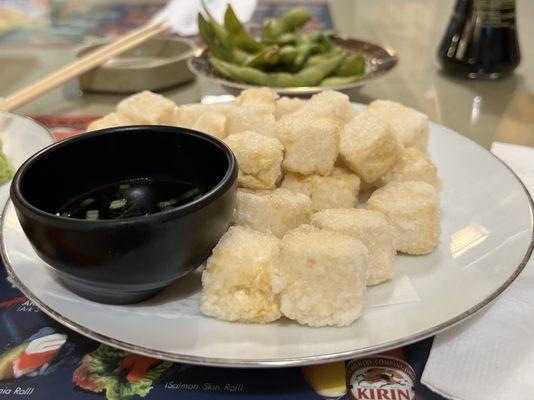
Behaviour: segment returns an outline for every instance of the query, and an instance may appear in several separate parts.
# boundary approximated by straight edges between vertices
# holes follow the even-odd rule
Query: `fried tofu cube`
[[[208,111],[200,115],[200,116],[192,126],[191,129],[192,129],[209,134],[220,139],[224,139],[226,135],[225,127],[226,119],[225,115],[221,113],[213,111]]]
[[[279,140],[273,137],[267,137],[251,131],[246,131],[228,136],[224,141],[231,149],[235,155],[239,165],[238,186],[253,189],[274,189],[281,176],[281,165],[283,158],[283,146]]]
[[[242,91],[240,95],[236,98],[235,103],[238,106],[264,107],[272,113],[274,113],[276,108],[276,101],[279,97],[277,93],[273,89],[265,87],[259,88],[253,88]]]
[[[400,182],[392,182],[375,191],[368,200],[368,209],[381,212],[392,226],[394,234],[397,251],[414,255],[426,254],[430,252],[437,246],[440,232],[439,205],[438,191],[431,185],[421,181],[404,181]]]
[[[117,107],[117,112],[125,116],[136,124],[159,125],[172,125],[175,119],[175,114],[176,106],[174,102],[158,94],[148,91],[144,91],[128,97],[121,101]]]
[[[430,184],[439,190],[441,187],[441,182],[437,174],[436,167],[424,153],[417,148],[413,147],[409,147],[404,150],[400,159],[394,165],[380,180],[380,184],[383,185],[391,182],[406,181],[422,181]]]
[[[314,95],[298,110],[298,114],[312,116],[316,118],[324,117],[332,119],[341,125],[350,121],[357,115],[357,113],[348,96],[342,93],[330,90],[326,90]]]
[[[321,211],[313,215],[311,224],[319,228],[335,231],[352,236],[360,240],[367,247],[369,254],[369,265],[367,271],[367,286],[374,285],[393,279],[395,271],[395,262],[396,250],[394,240],[393,229],[382,214],[377,211],[351,208],[353,209],[331,209]]]
[[[305,101],[298,98],[282,97],[277,100],[276,105],[275,117],[278,120],[284,116],[295,112],[299,110],[305,103]]]
[[[428,142],[429,124],[428,117],[424,114],[418,111],[395,102],[384,100],[375,100],[369,104],[368,111],[385,120],[394,134],[398,137],[402,144],[406,147],[416,147],[425,152]]]
[[[331,176],[309,175],[305,176],[292,173],[287,173],[282,182],[281,187],[305,194],[311,198],[314,211],[335,208],[348,208],[355,207],[357,203],[360,184],[360,180],[358,176],[348,173],[341,173],[337,172]]]
[[[244,105],[242,106],[236,106],[229,110],[227,114],[226,127],[227,134],[230,135],[246,131],[252,131],[267,136],[275,136],[275,118],[272,112],[269,108],[252,106],[248,105]]]
[[[402,146],[397,138],[391,131],[385,121],[371,114],[364,112],[345,125],[340,134],[340,155],[345,165],[357,174],[364,181],[368,183],[373,182],[378,179],[390,169],[401,156],[402,152]]]
[[[234,106],[233,102],[229,103],[205,104],[197,104],[185,105],[177,107],[175,113],[175,117],[173,125],[188,128],[192,128],[195,123],[199,120],[201,116],[207,113],[217,113],[226,116],[227,112]]]
[[[212,255],[208,258],[205,270],[202,275],[202,293],[200,309],[203,314],[223,320],[251,323],[267,323],[280,318],[279,295],[273,293],[271,285],[273,269],[280,252],[280,240],[273,236],[242,227],[230,227],[214,249]]]
[[[332,171],[338,154],[339,138],[338,125],[328,118],[308,118],[300,116],[288,115],[277,122],[276,127],[276,136],[282,143],[287,151],[282,165],[284,170],[302,174],[312,174],[329,175]]]
[[[288,231],[310,220],[312,213],[312,203],[309,197],[301,193],[294,192],[283,188],[279,188],[271,191],[254,191],[243,189],[238,189],[237,196],[236,208],[234,212],[234,224],[244,226],[263,232],[270,233],[280,238]]]
[[[368,251],[361,241],[351,236],[328,230],[323,230],[307,225],[303,225],[289,232],[282,239],[280,256],[275,268],[272,287],[275,293],[280,293],[280,308],[283,315],[300,323],[314,327],[329,326],[348,326],[361,316],[363,305],[363,299],[366,287],[366,273],[368,265]]]
[[[126,116],[113,112],[106,115],[90,123],[87,128],[87,131],[91,131],[121,126],[133,125],[134,123],[129,119]]]

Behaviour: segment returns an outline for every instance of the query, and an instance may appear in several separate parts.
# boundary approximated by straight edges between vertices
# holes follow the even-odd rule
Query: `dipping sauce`
[[[102,186],[74,198],[65,203],[60,209],[57,214],[64,217],[92,220],[121,219],[146,215],[168,210],[191,201],[203,195],[207,189],[203,186],[185,182],[169,181],[157,181],[149,179],[137,179],[118,182]]]

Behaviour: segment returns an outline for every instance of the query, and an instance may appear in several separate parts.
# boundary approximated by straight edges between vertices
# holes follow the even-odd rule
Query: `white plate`
[[[11,164],[17,169],[21,166],[24,161],[43,148],[54,143],[54,139],[51,133],[43,126],[29,118],[10,113],[0,112],[0,138],[3,150]],[[3,207],[9,197],[10,181],[9,181],[0,186],[0,203]]]
[[[533,231],[533,214],[531,200],[522,184],[506,166],[483,148],[452,131],[436,124],[431,124],[429,152],[438,169],[444,188],[441,196],[442,230],[439,247],[431,254],[420,257],[398,256],[398,275],[408,275],[421,301],[366,309],[362,318],[347,328],[308,328],[284,319],[264,326],[223,322],[202,316],[198,311],[197,296],[200,286],[198,272],[183,278],[154,298],[141,304],[126,306],[108,306],[84,300],[66,290],[34,252],[22,231],[11,203],[6,207],[2,228],[4,262],[23,292],[48,314],[70,328],[95,340],[134,352],[180,362],[222,366],[242,366],[249,367],[302,365],[358,357],[407,344],[425,338],[453,325],[479,310],[499,295],[520,273],[532,251]],[[369,295],[391,291],[393,284],[387,283],[369,289]]]

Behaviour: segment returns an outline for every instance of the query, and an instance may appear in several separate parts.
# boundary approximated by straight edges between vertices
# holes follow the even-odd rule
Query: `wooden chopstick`
[[[58,70],[48,75],[36,82],[3,99],[0,103],[0,110],[9,111],[16,109],[48,91],[85,72],[103,63],[112,57],[136,46],[164,31],[167,29],[167,25],[166,20],[144,26],[113,42],[96,50]]]

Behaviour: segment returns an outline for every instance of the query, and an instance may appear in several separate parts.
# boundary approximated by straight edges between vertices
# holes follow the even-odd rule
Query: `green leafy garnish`
[[[127,358],[132,356],[126,352],[103,345],[100,345],[97,349],[87,354],[83,357],[81,365],[74,371],[72,380],[77,386],[89,391],[96,393],[105,394],[105,398],[109,400],[127,400],[139,397],[143,398],[147,396],[158,379],[172,366],[172,362],[154,360],[155,362],[150,365],[146,371],[140,371],[143,376],[131,378],[130,373],[137,368],[135,364],[129,369],[121,369],[121,366]],[[147,357],[139,356],[133,356],[141,362]]]

